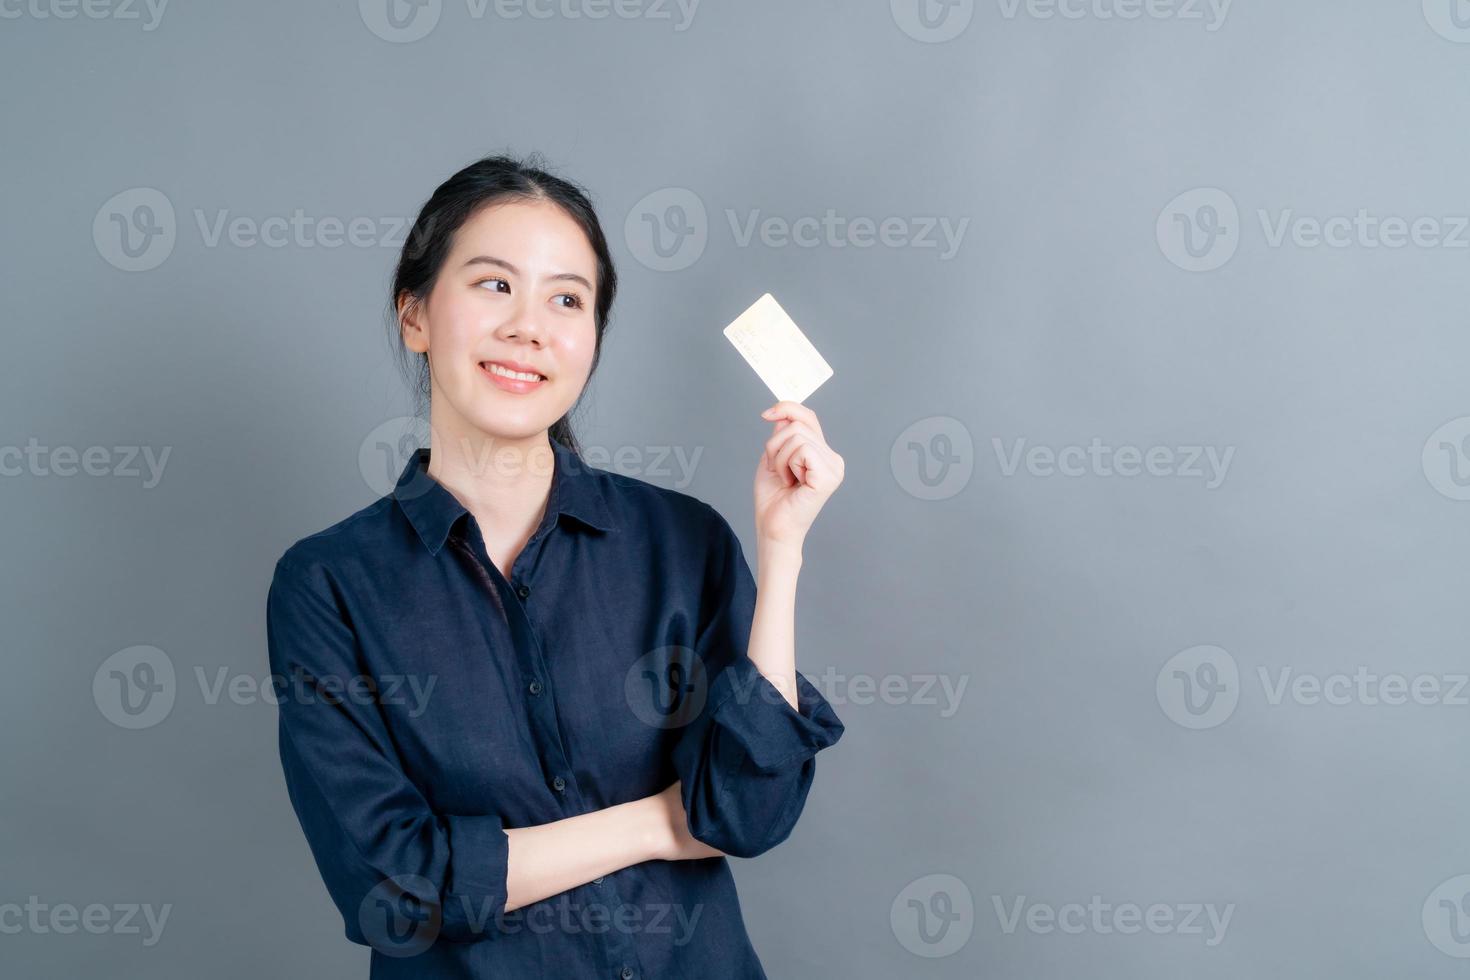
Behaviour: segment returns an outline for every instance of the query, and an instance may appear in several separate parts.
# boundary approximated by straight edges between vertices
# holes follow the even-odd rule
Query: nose
[[[520,299],[511,311],[509,317],[498,326],[495,332],[498,338],[510,342],[525,342],[539,348],[544,342],[544,330],[537,318],[534,305],[526,300]]]

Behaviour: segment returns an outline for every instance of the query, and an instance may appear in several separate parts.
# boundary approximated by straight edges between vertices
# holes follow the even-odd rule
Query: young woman
[[[397,339],[420,367],[418,390],[429,397],[430,445],[415,452],[391,494],[288,548],[276,565],[266,604],[271,671],[287,685],[279,699],[279,749],[291,801],[350,941],[372,946],[371,977],[742,978],[765,976],[745,931],[726,855],[755,857],[786,839],[805,805],[818,751],[838,740],[844,728],[825,699],[794,666],[794,608],[804,535],[844,474],[811,409],[782,400],[761,414],[774,424],[754,477],[758,587],[731,526],[709,505],[689,495],[584,465],[568,419],[598,361],[617,282],[607,244],[588,197],[574,185],[521,161],[496,156],[475,162],[442,184],[420,212],[398,264],[392,291]]]

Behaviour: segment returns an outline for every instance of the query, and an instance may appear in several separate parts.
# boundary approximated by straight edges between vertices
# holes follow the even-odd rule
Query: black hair
[[[535,152],[520,160],[508,155],[488,156],[465,167],[439,185],[419,213],[401,251],[393,279],[389,305],[392,339],[415,397],[415,413],[426,411],[432,385],[428,354],[414,354],[403,343],[397,303],[405,292],[416,302],[423,302],[432,290],[460,227],[483,208],[510,201],[549,201],[557,205],[582,228],[595,254],[597,263],[594,315],[596,338],[589,380],[598,365],[618,280],[608,245],[588,193],[576,184],[547,172],[545,161]],[[569,420],[576,404],[549,428],[548,436],[581,454]]]

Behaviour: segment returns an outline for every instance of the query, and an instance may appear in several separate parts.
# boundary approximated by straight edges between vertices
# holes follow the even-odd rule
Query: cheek
[[[576,330],[569,330],[558,334],[555,341],[556,354],[558,363],[562,365],[564,370],[572,370],[584,375],[589,372],[595,351],[596,336],[594,325],[590,322]]]
[[[461,355],[474,350],[478,328],[471,304],[466,303],[456,297],[435,294],[431,301],[432,314],[429,325],[431,351],[436,358],[443,358],[446,362],[459,360]]]
[[[443,314],[440,324],[440,342],[456,352],[471,350],[481,329],[471,304],[450,302],[440,309]]]

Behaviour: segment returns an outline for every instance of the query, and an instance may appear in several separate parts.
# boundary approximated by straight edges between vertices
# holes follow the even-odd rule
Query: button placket
[[[511,593],[520,594],[489,560],[480,535],[470,541],[461,542],[509,626],[516,660],[529,692],[532,684],[540,682],[542,694],[547,694],[545,658],[524,604],[510,600]],[[543,771],[559,773],[548,782],[564,808],[572,814],[583,812],[584,808],[565,748],[561,742],[555,697],[534,695],[528,701],[528,716]],[[621,964],[616,975],[621,978],[624,970],[630,978],[637,975],[630,964],[639,963],[636,945],[631,936],[614,929],[602,935],[609,961]],[[511,579],[517,581],[526,568],[522,565],[539,556],[542,535],[538,533],[522,552],[511,569]],[[601,901],[613,910],[623,904],[616,881],[606,881],[599,876]]]
[[[546,673],[538,639],[521,603],[500,600],[500,588],[511,591],[510,584],[489,559],[483,547],[483,536],[477,534],[455,542],[470,558],[485,585],[500,608],[510,629],[513,649],[523,676],[528,677],[527,690],[533,696],[529,703],[528,717],[531,724],[540,762],[545,770],[571,773],[571,767],[560,737],[556,706],[552,697],[541,697],[547,687],[540,679]],[[562,799],[564,805],[574,812],[581,812],[581,801],[575,782],[557,774],[549,783]],[[539,532],[521,553],[511,570],[513,577],[540,545]]]

